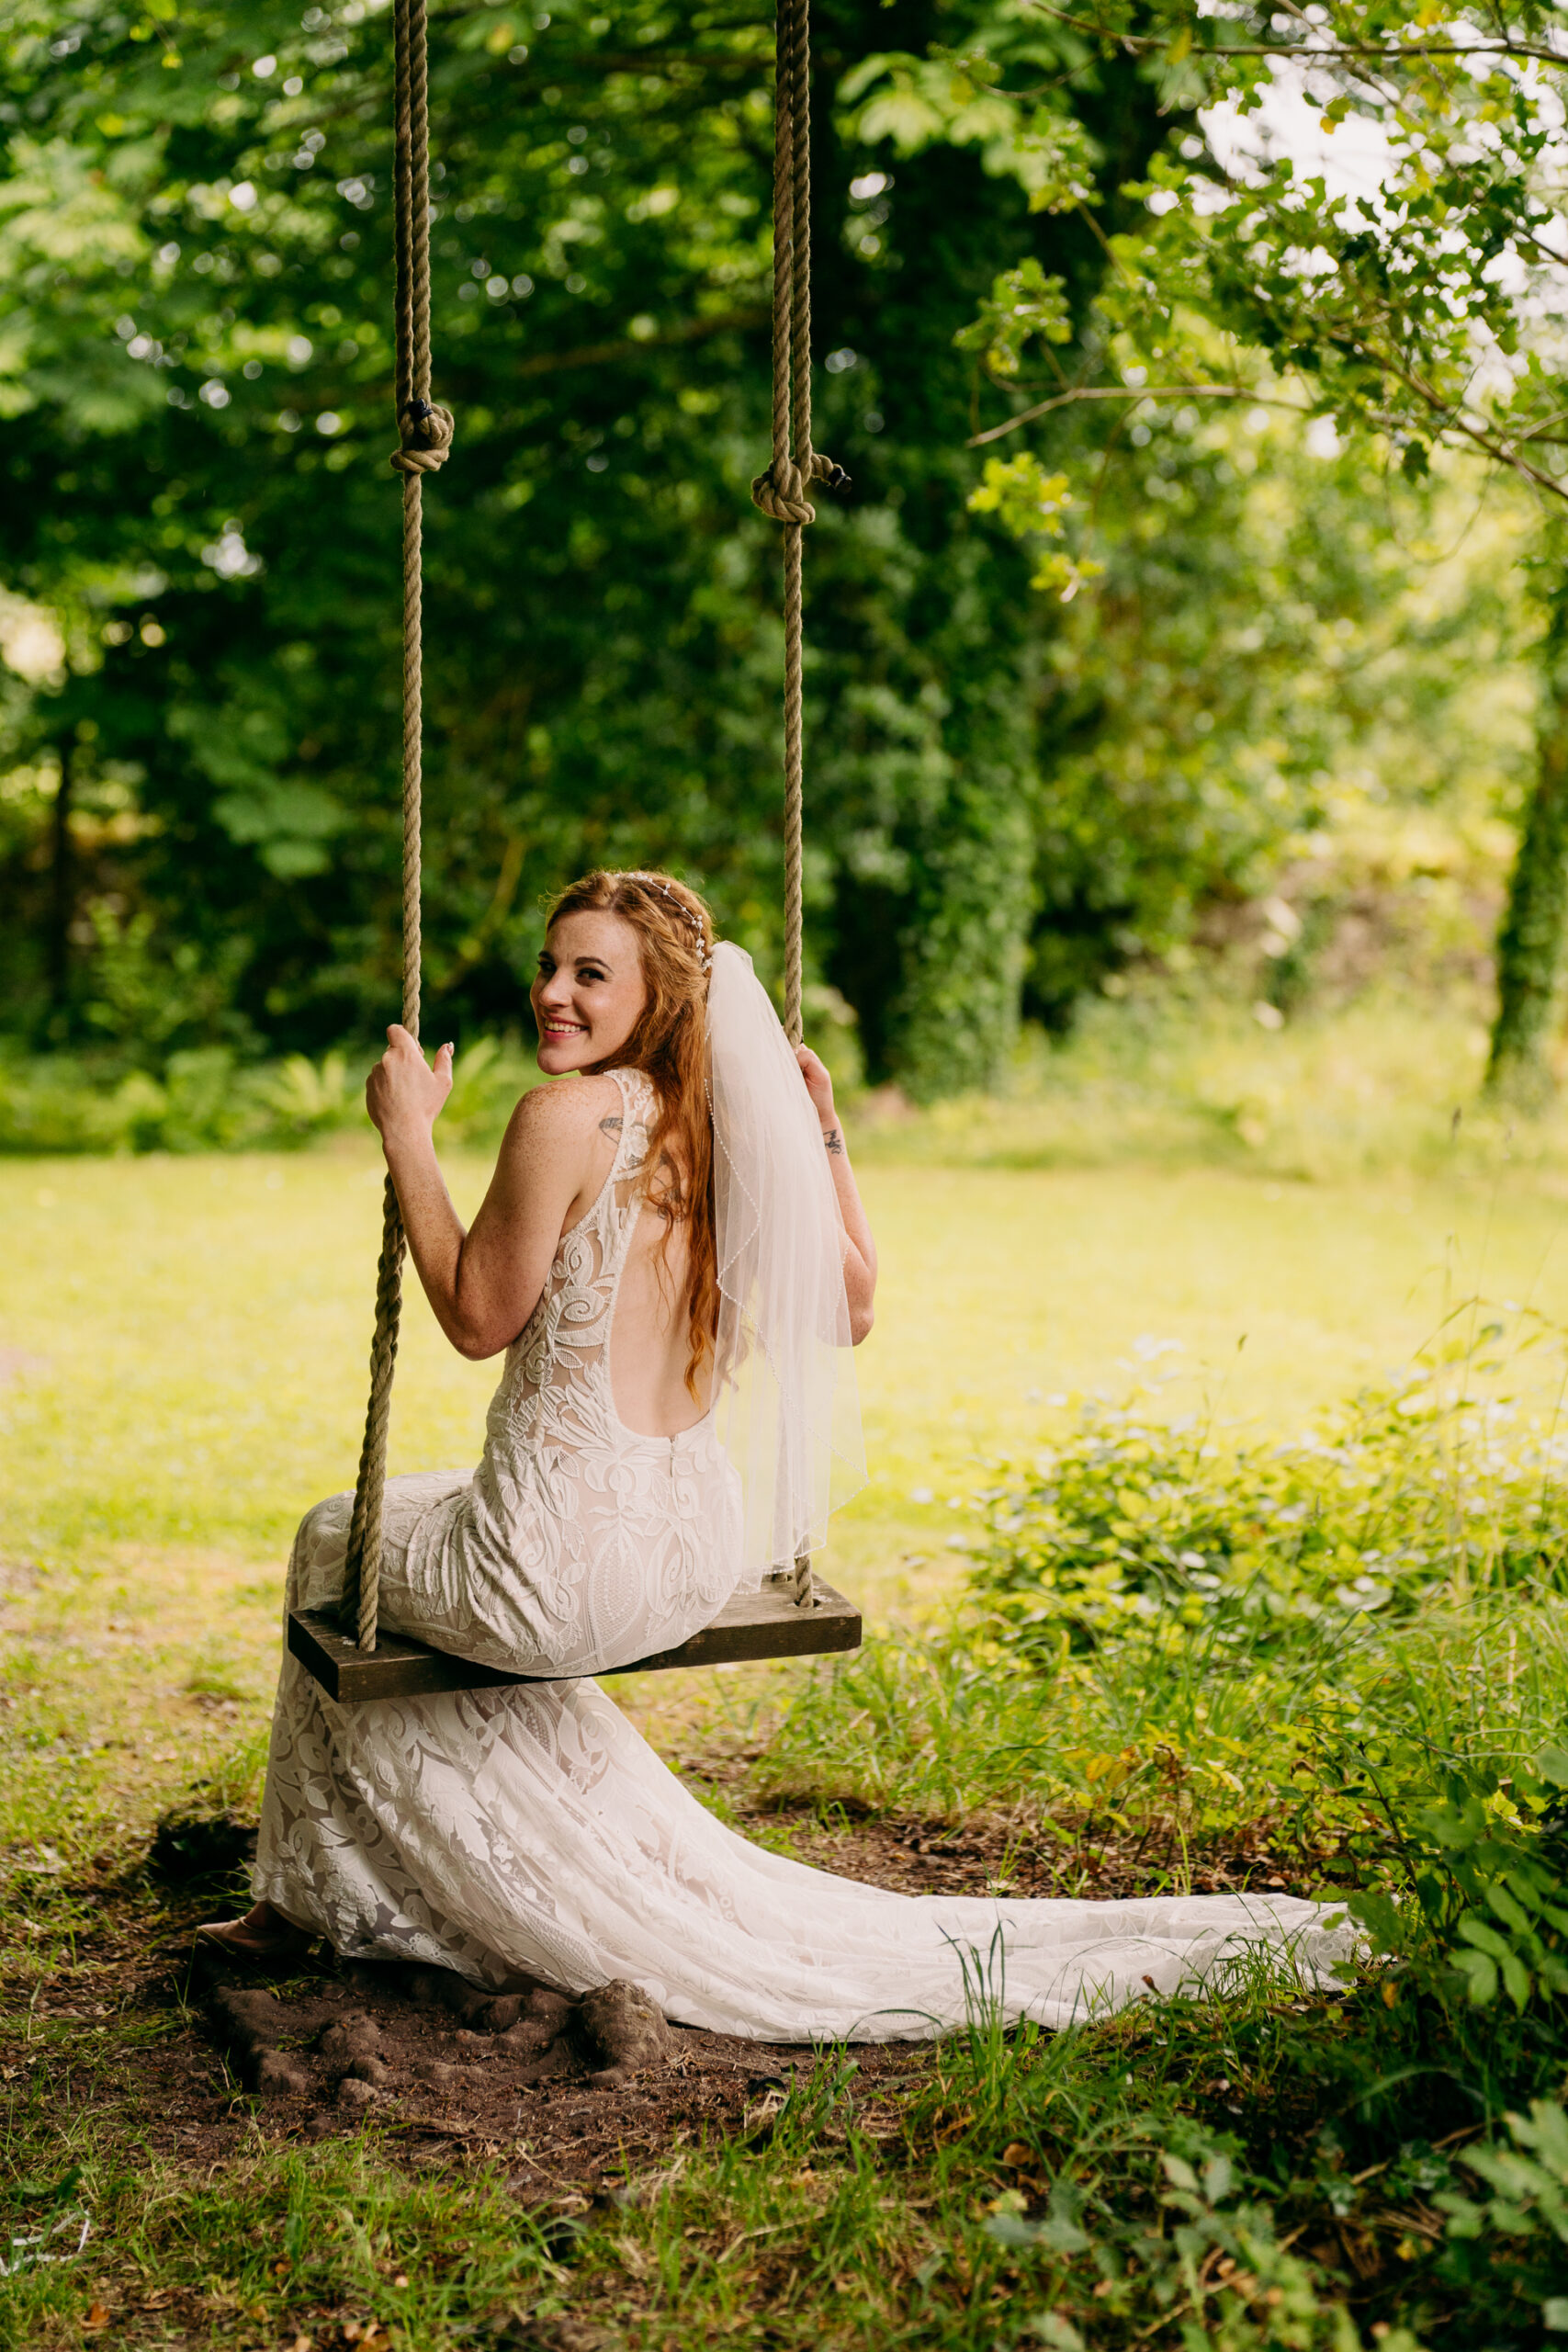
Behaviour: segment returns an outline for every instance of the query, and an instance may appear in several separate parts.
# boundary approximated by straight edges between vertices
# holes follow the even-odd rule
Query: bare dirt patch
[[[130,1873],[107,1863],[95,1883],[61,1890],[91,1913],[76,1933],[74,1964],[39,1985],[28,2031],[44,2042],[6,2055],[47,2073],[51,2098],[78,2112],[116,2113],[136,2143],[203,2166],[233,2152],[246,2132],[306,2142],[368,2129],[396,2143],[413,2165],[448,2165],[467,2153],[503,2158],[523,2199],[563,2206],[618,2193],[628,2174],[720,2136],[765,2140],[790,2090],[836,2061],[813,2050],[711,2034],[667,2022],[636,1985],[607,1984],[580,2002],[527,1983],[491,1996],[443,1971],[340,1961],[326,1951],[281,1977],[234,1965],[191,1940],[196,1922],[236,1907],[236,1878],[252,1835],[243,1825],[186,1815],[162,1824],[146,1865]],[[1168,1860],[1126,1841],[1053,1836],[997,1817],[947,1829],[922,1817],[829,1815],[771,1808],[750,1818],[805,1860],[898,1893],[1115,1897],[1169,1889]],[[1192,1860],[1194,1888],[1303,1892],[1324,1883],[1325,1857],[1280,1852],[1263,1829]],[[855,2075],[833,2124],[874,2138],[892,2133],[897,2086],[925,2063],[918,2045],[859,2045]]]
[[[1336,1856],[1318,1850],[1304,1854],[1276,1840],[1269,1824],[1258,1824],[1223,1845],[1204,1846],[1184,1857],[1178,1839],[1155,1834],[1111,1835],[1091,1823],[1064,1823],[1054,1837],[1032,1822],[1022,1826],[1004,1816],[977,1817],[951,1829],[925,1819],[886,1815],[823,1819],[787,1814],[792,1851],[803,1861],[904,1894],[946,1895],[992,1894],[1014,1897],[1116,1899],[1173,1893],[1311,1894],[1335,1874]]]
[[[204,2007],[213,2034],[239,2081],[256,2097],[265,2131],[317,2139],[375,2123],[396,2134],[412,2158],[441,2161],[462,2145],[505,2155],[516,2167],[513,2185],[523,2195],[558,2200],[564,2186],[601,2187],[633,2165],[705,2138],[741,2134],[761,2143],[794,2085],[807,2082],[821,2060],[816,2051],[732,2039],[668,2023],[638,1987],[615,1981],[575,2002],[543,1986],[491,1997],[444,1971],[327,1960],[318,1975],[275,1990],[220,1973],[209,1984]],[[855,2118],[863,2130],[876,2131],[878,2086],[907,2070],[913,2053],[897,2049],[865,2052]]]

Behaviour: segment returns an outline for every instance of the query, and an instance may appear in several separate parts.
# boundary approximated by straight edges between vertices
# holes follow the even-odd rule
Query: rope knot
[[[439,470],[449,452],[456,424],[451,410],[416,398],[407,404],[400,415],[400,447],[389,458],[390,468],[404,475],[421,475]]]
[[[790,459],[775,459],[764,473],[753,479],[751,486],[752,502],[762,513],[783,523],[805,525],[816,520],[816,509],[807,496],[807,482],[824,482],[830,490],[848,488],[851,477],[824,453],[813,452],[806,472]]]

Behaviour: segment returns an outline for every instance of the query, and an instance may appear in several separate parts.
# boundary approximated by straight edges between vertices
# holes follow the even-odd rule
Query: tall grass
[[[867,1097],[861,1112],[873,1131],[856,1137],[861,1155],[939,1164],[1031,1168],[1110,1167],[1133,1161],[1235,1168],[1285,1183],[1341,1182],[1378,1174],[1477,1179],[1509,1165],[1552,1180],[1568,1143],[1568,1110],[1558,1101],[1527,1119],[1481,1098],[1487,1045],[1486,1006],[1468,984],[1427,995],[1386,979],[1348,1003],[1310,1003],[1274,1027],[1262,1026],[1249,988],[1209,974],[1199,985],[1164,978],[1087,1004],[1065,1041],[1027,1034],[1004,1097],[961,1096],[919,1113],[888,1093]]]

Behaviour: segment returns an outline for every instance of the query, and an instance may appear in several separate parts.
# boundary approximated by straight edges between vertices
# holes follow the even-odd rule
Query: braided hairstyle
[[[648,1000],[626,1046],[586,1074],[618,1067],[642,1070],[654,1086],[659,1108],[649,1136],[648,1201],[665,1221],[661,1256],[676,1223],[687,1226],[686,1308],[691,1337],[684,1385],[697,1402],[699,1374],[716,1347],[719,1309],[705,1012],[713,940],[712,916],[699,895],[673,877],[658,872],[592,870],[556,895],[547,907],[547,927],[571,912],[592,911],[616,914],[636,932]]]

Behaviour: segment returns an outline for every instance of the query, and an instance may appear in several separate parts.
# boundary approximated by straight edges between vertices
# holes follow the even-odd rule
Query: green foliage
[[[143,1151],[201,1152],[297,1148],[338,1132],[367,1133],[363,1094],[365,1059],[332,1050],[315,1061],[300,1054],[276,1063],[241,1061],[231,1048],[215,1046],[175,1051],[162,1057],[156,1076],[140,1064],[149,1037],[129,1026],[118,1056],[0,1057],[0,1152],[32,1154]],[[453,1091],[443,1113],[443,1136],[455,1146],[494,1146],[519,1095],[539,1081],[539,1072],[514,1038],[480,1037],[455,1058]]]
[[[1043,453],[989,458],[976,493],[1039,560],[1032,584],[1056,592],[1059,618],[1043,685],[1053,750],[1043,764],[1029,1009],[1058,1027],[1088,979],[1125,960],[1188,956],[1195,930],[1224,937],[1226,903],[1264,892],[1281,867],[1329,839],[1356,775],[1377,775],[1376,795],[1416,809],[1497,805],[1519,790],[1529,748],[1481,717],[1501,680],[1472,670],[1468,655],[1485,641],[1506,663],[1522,658],[1537,626],[1515,570],[1524,517],[1505,503],[1493,548],[1472,537],[1476,506],[1450,467],[1418,492],[1391,485],[1381,464],[1354,444],[1321,456],[1303,438],[1303,417],[1264,406],[1183,399],[1072,410],[1053,416]],[[1074,353],[1074,368],[1098,373],[1106,360],[1137,382],[1168,371],[1106,322]],[[1114,419],[1098,447],[1088,417]],[[1466,538],[1471,562],[1453,564],[1454,537]]]
[[[1297,1443],[1229,1449],[1199,1426],[1183,1430],[1090,1408],[1076,1435],[1041,1455],[1024,1482],[996,1489],[989,1510],[991,1545],[972,1571],[972,1593],[998,1635],[1018,1650],[1049,1659],[1139,1624],[1175,1646],[1199,1641],[1211,1659],[1285,1649],[1374,1611],[1407,1617],[1441,1591],[1457,1598],[1485,1589],[1560,1588],[1568,1540],[1568,1500],[1560,1483],[1563,1446],[1556,1437],[1516,1442],[1495,1403],[1448,1386],[1442,1362],[1418,1365],[1399,1387],[1367,1392]],[[1506,1324],[1469,1306],[1452,1319],[1462,1346],[1495,1351],[1506,1339]],[[1543,1336],[1526,1320],[1526,1342]]]
[[[1063,513],[1073,502],[1066,473],[1045,474],[1037,458],[1027,453],[1009,461],[987,458],[980,486],[970,494],[971,511],[997,514],[1009,532],[1021,540],[1061,538],[1064,530]],[[1047,550],[1041,555],[1030,584],[1036,589],[1057,589],[1067,602],[1082,583],[1102,572],[1104,567],[1089,559],[1076,560],[1061,551]]]
[[[1042,2256],[1030,2286],[1052,2307],[1038,2312],[1033,2332],[1056,2352],[1083,2352],[1085,2326],[1095,2333],[1096,2306],[1123,2324],[1152,2310],[1163,2320],[1185,2319],[1181,2340],[1195,2351],[1359,2352],[1360,2335],[1322,2269],[1281,2243],[1272,2204],[1244,2196],[1231,2156],[1215,2151],[1195,2164],[1142,2135],[1133,2122],[1117,2133],[1116,2169],[1105,2163],[1084,2181],[1058,2177],[1050,2191],[1044,2218],[1026,2222],[1003,2210],[987,2226],[1002,2247]],[[1145,2211],[1129,2212],[1123,2165],[1164,2178],[1164,2190],[1144,2192],[1160,2218],[1152,2224]],[[1416,2352],[1416,2339],[1402,2329],[1382,2339],[1403,2352]]]
[[[81,929],[88,899],[114,898],[147,956],[223,978],[226,1014],[282,1054],[368,1037],[396,994],[397,523],[389,428],[389,24],[383,11],[311,16],[268,0],[181,7],[176,40],[93,0],[63,36],[49,9],[13,11],[0,52],[0,390],[11,469],[0,569],[60,633],[60,662],[9,701],[0,852],[22,918],[0,950],[10,1018],[38,1044],[80,1046],[107,950]],[[444,1029],[475,1035],[518,1021],[546,890],[591,860],[667,863],[705,881],[727,933],[775,966],[780,922],[777,543],[748,495],[768,430],[770,39],[764,25],[627,1],[601,14],[489,8],[434,27],[433,292],[437,385],[459,416],[455,455],[426,499],[426,999]],[[891,22],[831,8],[817,23],[818,434],[857,486],[811,534],[808,698],[810,960],[859,1010],[869,1068],[929,1094],[999,1074],[1012,1041],[1032,903],[1038,621],[1010,542],[966,511],[968,361],[952,343],[992,279],[998,239],[1087,300],[1106,262],[1079,217],[1032,213],[1017,172],[947,139],[890,169],[888,134],[834,115],[833,90],[889,34],[919,49],[937,27],[927,0],[905,0]],[[1051,172],[1079,185],[1092,146],[1114,190],[1168,133],[1149,76],[1113,61],[1055,107]],[[951,965],[966,958],[964,1052],[953,1066]],[[67,767],[73,805],[60,850],[54,808]]]
[[[1032,257],[996,279],[989,300],[982,302],[976,321],[954,336],[956,348],[978,351],[993,379],[1011,379],[1019,374],[1025,345],[1036,336],[1045,345],[1062,345],[1070,341],[1073,330],[1064,281],[1058,275],[1047,277]]]
[[[1556,2100],[1534,2099],[1528,2114],[1510,2114],[1506,2120],[1508,2137],[1468,2150],[1460,2161],[1492,2194],[1476,2199],[1453,2191],[1439,2192],[1434,2202],[1449,2214],[1449,2247],[1442,2267],[1447,2279],[1477,2294],[1488,2305],[1505,2304],[1506,2317],[1523,2331],[1533,2324],[1550,2333],[1568,2332],[1568,2114]]]
[[[125,920],[105,900],[96,900],[87,910],[96,948],[81,1012],[88,1033],[144,1069],[164,1069],[172,1052],[197,1039],[205,1043],[228,1035],[248,1041],[246,1025],[232,1011],[233,983],[244,953],[243,942],[217,943],[209,960],[194,942],[177,942],[161,955],[153,939],[154,917],[145,909]]]
[[[840,96],[866,143],[889,141],[900,158],[915,157],[938,144],[979,151],[987,175],[1013,179],[1026,191],[1031,211],[1065,211],[1104,200],[1097,171],[1107,160],[1106,146],[1082,115],[1082,87],[1073,95],[1060,73],[1020,99],[999,86],[999,77],[1010,70],[1050,73],[1071,59],[1082,68],[1082,46],[1023,10],[1004,6],[978,16],[962,50],[933,40],[922,56],[895,50],[865,58],[842,80]]]
[[[1341,318],[1293,256],[1331,201],[1277,173],[1221,188],[1190,130],[1197,102],[1263,82],[1178,0],[1105,43],[1006,2],[906,0],[874,23],[841,8],[818,22],[818,434],[855,477],[852,501],[823,509],[809,559],[808,956],[856,1010],[864,1071],[929,1099],[1004,1077],[1021,1009],[1063,1029],[1086,992],[1123,963],[1182,953],[1215,910],[1269,886],[1354,768],[1423,799],[1471,786],[1462,701],[1514,657],[1518,617],[1490,546],[1434,601],[1432,541],[1450,536],[1443,475],[1391,487],[1360,449],[1326,463],[1233,394],[1274,398],[1280,303],[1297,340]],[[209,993],[169,1050],[260,1039],[273,1055],[368,1038],[395,992],[396,505],[384,467],[389,276],[385,15],[304,23],[269,0],[182,11],[176,47],[95,0],[60,43],[49,11],[21,11],[0,59],[0,387],[14,473],[0,564],[60,655],[5,682],[0,867],[21,916],[0,947],[8,1018],[35,1043],[73,1050],[97,1034],[107,950],[86,913],[100,899],[152,965]],[[670,862],[709,886],[728,934],[777,963],[777,609],[773,545],[746,492],[767,434],[767,30],[629,1],[604,16],[492,7],[436,28],[436,370],[460,417],[456,453],[428,498],[427,994],[444,1028],[472,1036],[518,1021],[546,888],[591,858]],[[1419,250],[1442,280],[1419,331],[1466,335],[1446,307],[1482,268],[1470,322],[1505,315],[1493,213],[1454,212],[1472,240],[1451,267],[1431,210]],[[1329,339],[1286,394],[1294,408],[1373,423],[1372,393]],[[963,445],[1033,414],[1040,446],[998,465]],[[1496,127],[1448,66],[1412,102]],[[1327,233],[1344,273],[1371,251],[1348,217]],[[1515,184],[1485,133],[1494,209]],[[1269,278],[1243,281],[1253,212]],[[1516,786],[1513,752],[1491,762],[1490,792]],[[1398,151],[1420,212],[1416,139]],[[1439,368],[1444,415],[1465,412]]]
[[[1400,1864],[1420,1909],[1424,1939],[1449,1962],[1471,2005],[1484,2009],[1505,1994],[1516,2011],[1560,2011],[1568,1989],[1568,1831],[1556,1792],[1568,1785],[1568,1753],[1552,1743],[1503,1779],[1475,1771],[1450,1771],[1442,1781],[1439,1801],[1404,1810],[1393,1826]],[[1410,1945],[1411,1924],[1380,1896],[1358,1897],[1358,1917],[1392,1951]]]
[[[1540,754],[1499,945],[1499,997],[1489,1081],[1534,1109],[1551,1085],[1546,1054],[1568,931],[1560,630],[1562,570],[1563,278],[1555,247],[1565,64],[1551,10],[1529,0],[1499,9],[1461,9],[1441,28],[1416,0],[1356,0],[1324,28],[1256,6],[1208,17],[1176,0],[1138,14],[1112,0],[1075,28],[1096,28],[1160,70],[1167,104],[1208,107],[1206,133],[1157,154],[1135,194],[1147,207],[1137,231],[1111,241],[1117,265],[1099,304],[1102,333],[1086,335],[1071,367],[1055,368],[1060,390],[991,428],[1000,434],[1081,401],[1116,421],[1103,437],[1106,463],[1130,415],[1134,439],[1169,398],[1214,407],[1264,389],[1373,452],[1389,479],[1423,488],[1440,449],[1513,473],[1540,498],[1553,526],[1543,536],[1539,571],[1547,620]],[[1375,189],[1313,157],[1309,104],[1327,138],[1353,119],[1365,154],[1376,154]],[[989,96],[1019,125],[1026,106],[1003,93],[996,74]],[[1280,113],[1301,100],[1290,129]]]

